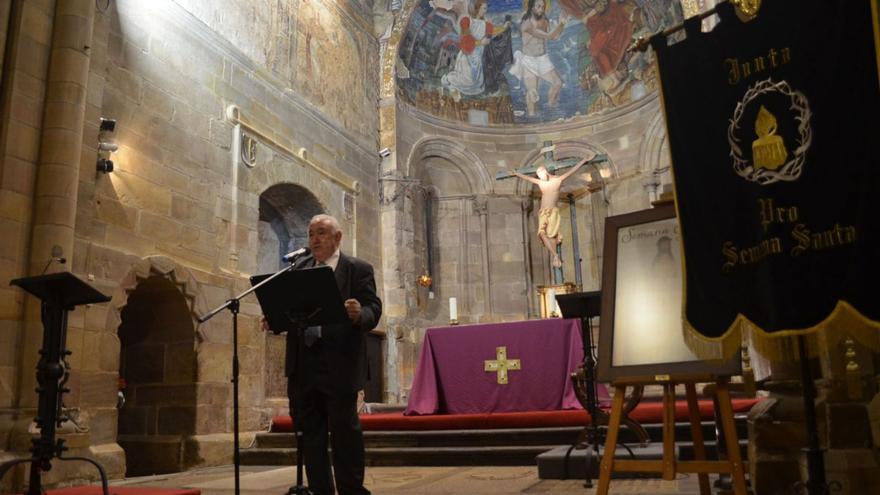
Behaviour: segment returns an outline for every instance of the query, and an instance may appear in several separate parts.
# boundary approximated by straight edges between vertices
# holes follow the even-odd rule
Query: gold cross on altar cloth
[[[521,363],[519,359],[507,359],[507,351],[506,346],[496,347],[496,360],[485,360],[484,371],[491,372],[497,372],[497,384],[508,384],[508,370],[521,370]]]

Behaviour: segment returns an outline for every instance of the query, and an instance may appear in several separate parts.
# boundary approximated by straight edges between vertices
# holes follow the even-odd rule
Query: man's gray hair
[[[325,222],[329,223],[333,230],[334,234],[341,231],[340,225],[337,219],[331,215],[325,214],[319,214],[312,217],[309,223],[311,225],[317,222]]]

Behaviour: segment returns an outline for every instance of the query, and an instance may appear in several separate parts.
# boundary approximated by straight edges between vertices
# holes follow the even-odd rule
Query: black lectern
[[[592,487],[592,457],[595,452],[597,467],[600,458],[599,447],[603,440],[599,437],[598,428],[599,418],[601,414],[598,404],[598,396],[596,384],[596,368],[595,347],[592,337],[592,318],[600,316],[601,300],[601,291],[593,291],[556,295],[557,301],[564,318],[581,318],[582,339],[584,356],[583,369],[584,377],[582,385],[585,390],[585,400],[583,405],[589,414],[590,421],[585,428],[586,454],[586,464],[585,487]]]
[[[601,291],[565,294],[556,296],[563,318],[580,318],[582,322],[584,356],[583,371],[573,374],[576,393],[580,402],[589,413],[590,419],[577,443],[569,449],[565,459],[567,469],[568,456],[573,448],[584,442],[586,449],[585,487],[593,486],[592,477],[593,455],[595,455],[597,472],[601,458],[600,446],[605,443],[599,430],[600,425],[608,426],[609,416],[607,412],[599,408],[596,378],[596,348],[592,335],[592,318],[600,316],[601,311]],[[629,428],[639,439],[643,446],[647,444],[650,438],[645,428],[627,416],[640,401],[643,391],[643,386],[635,386],[633,392],[624,406],[621,423]],[[631,456],[635,457],[633,451],[625,444],[619,443],[628,451]]]
[[[273,275],[256,275],[251,277],[251,283],[256,289],[257,298],[272,330],[278,333],[285,331],[298,331],[303,326],[336,324],[344,322],[347,318],[342,299],[331,268],[326,266],[287,271],[277,278],[270,284],[261,285],[261,283]]]
[[[271,275],[257,275],[251,277],[258,300],[271,329],[276,333],[287,332],[296,332],[297,346],[297,364],[303,361],[303,330],[308,326],[337,324],[344,322],[347,318],[343,302],[336,283],[333,270],[328,266],[315,267],[286,271],[279,276]],[[301,423],[299,419],[299,401],[295,401],[296,410],[292,412],[296,442],[297,457],[296,484],[288,490],[287,495],[311,495],[311,491],[303,485],[303,456]],[[266,283],[275,278],[271,284]],[[296,373],[294,379],[299,379]]]
[[[40,437],[32,439],[32,458],[9,461],[0,465],[0,477],[14,465],[31,462],[28,495],[42,495],[41,472],[51,470],[51,459],[85,461],[95,465],[101,476],[103,494],[109,495],[106,474],[102,466],[95,460],[83,457],[62,457],[63,452],[67,450],[64,439],[56,439],[56,428],[69,419],[62,415],[62,395],[70,390],[64,387],[69,377],[69,366],[65,359],[71,353],[66,348],[67,317],[69,312],[79,305],[106,302],[111,300],[68,271],[12,280],[10,285],[16,285],[41,300],[41,317],[43,325],[43,338],[37,370],[38,411],[35,421],[40,430]]]

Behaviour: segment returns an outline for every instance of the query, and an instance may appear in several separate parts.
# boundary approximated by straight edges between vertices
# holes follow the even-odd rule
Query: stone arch
[[[658,110],[646,129],[645,138],[642,143],[639,155],[639,171],[645,173],[655,171],[670,166],[669,158],[668,141],[666,131],[665,122],[662,112]]]
[[[607,185],[618,176],[618,170],[612,158],[604,148],[590,143],[586,140],[560,140],[555,143],[554,157],[559,159],[591,156],[595,154],[603,154],[609,157],[606,165],[613,174],[607,179],[602,179],[595,168],[590,171],[594,179],[587,187],[592,193],[578,199],[580,215],[589,214],[585,223],[578,222],[581,257],[584,262],[581,267],[585,274],[584,280],[589,284],[592,260],[601,248],[603,224],[607,211]],[[535,234],[538,225],[539,201],[523,207],[524,237],[523,241],[531,257],[532,269],[528,282],[528,293],[532,295],[539,280],[547,280],[550,276],[549,256]],[[540,148],[536,147],[517,165],[517,169],[538,164],[543,158]],[[515,191],[516,196],[523,198],[532,198],[533,191],[538,187],[519,179]],[[564,270],[568,277],[574,267],[570,262],[570,251],[563,253]],[[563,244],[563,250],[571,250],[571,240],[566,233],[562,236],[569,239]],[[564,216],[569,215],[567,206],[559,204]],[[563,231],[571,224],[567,217],[563,222]],[[588,213],[581,208],[589,204]],[[574,180],[580,172],[567,180]],[[561,196],[559,203],[565,203]]]
[[[407,299],[407,317],[423,321],[425,327],[440,323],[444,298],[448,292],[461,294],[463,271],[451,268],[451,264],[443,262],[454,250],[452,246],[466,243],[466,232],[461,229],[459,218],[470,213],[464,199],[491,194],[494,182],[480,158],[461,144],[445,137],[425,137],[415,143],[403,165],[401,172],[404,178],[400,208],[403,215],[400,241],[409,255],[399,257],[400,271],[403,275],[402,285]],[[426,273],[429,268],[433,279],[432,291],[439,297],[430,298],[427,289],[418,285],[416,281],[419,276]],[[440,232],[448,234],[441,237]]]
[[[137,261],[121,282],[113,297],[107,319],[108,332],[119,336],[120,377],[129,380],[125,393],[129,401],[119,410],[117,442],[126,450],[127,475],[135,475],[183,471],[199,461],[184,454],[184,444],[199,433],[225,432],[227,428],[225,421],[207,428],[209,422],[200,413],[198,367],[199,344],[205,340],[198,330],[197,316],[208,312],[200,285],[188,269],[163,256],[152,256]],[[225,411],[215,406],[225,417]]]
[[[197,325],[197,319],[201,314],[206,314],[209,310],[199,284],[192,274],[189,269],[164,256],[156,255],[144,258],[135,263],[120,283],[112,298],[111,303],[113,310],[109,311],[106,326],[108,332],[115,334],[122,321],[121,314],[127,303],[130,295],[142,281],[154,276],[158,276],[168,279],[180,292],[187,302],[187,306],[195,328]],[[200,341],[204,340],[197,330],[197,337]]]
[[[314,215],[328,212],[319,199],[305,186],[289,182],[280,182],[270,186],[260,193],[259,200],[258,251],[257,268],[259,273],[274,272],[282,267],[282,255],[307,245],[308,237],[308,223]],[[287,394],[286,388],[287,380],[284,369],[286,343],[284,335],[267,334],[264,358],[265,367],[264,384],[266,398],[283,399]]]
[[[614,179],[617,175],[617,169],[612,159],[605,150],[598,146],[591,144],[584,140],[565,140],[554,143],[555,147],[554,156],[559,159],[573,157],[583,157],[595,154],[605,154],[608,158],[608,165],[613,174],[606,182]],[[534,150],[527,154],[516,168],[519,169],[534,165],[544,158],[538,146]],[[535,186],[523,180],[519,180],[516,189],[516,196],[529,196],[532,190]]]
[[[257,266],[258,272],[263,273],[280,269],[281,258],[284,254],[307,245],[307,229],[309,220],[315,215],[328,212],[324,206],[312,192],[302,185],[286,182],[271,185],[259,195],[258,255]]]
[[[459,143],[446,138],[428,137],[421,139],[414,145],[406,162],[406,169],[403,174],[408,177],[415,173],[419,164],[432,157],[437,157],[445,159],[457,168],[464,176],[468,182],[471,194],[489,194],[493,192],[493,181],[481,159],[475,154]]]

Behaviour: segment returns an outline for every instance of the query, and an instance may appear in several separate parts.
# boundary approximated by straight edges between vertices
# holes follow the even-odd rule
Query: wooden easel
[[[597,495],[607,495],[612,472],[661,472],[663,480],[674,480],[676,473],[698,473],[700,495],[711,495],[708,473],[727,473],[731,475],[735,495],[747,495],[744,473],[733,417],[733,412],[729,392],[729,376],[674,377],[658,376],[651,378],[628,378],[614,381],[615,390],[603,457],[601,462]],[[645,460],[613,459],[621,422],[625,391],[628,386],[644,385],[659,384],[663,386],[663,456],[661,460]],[[707,461],[695,384],[714,381],[717,388],[718,412],[727,448],[727,460]],[[679,382],[685,386],[696,461],[680,461],[675,458],[675,386]]]

